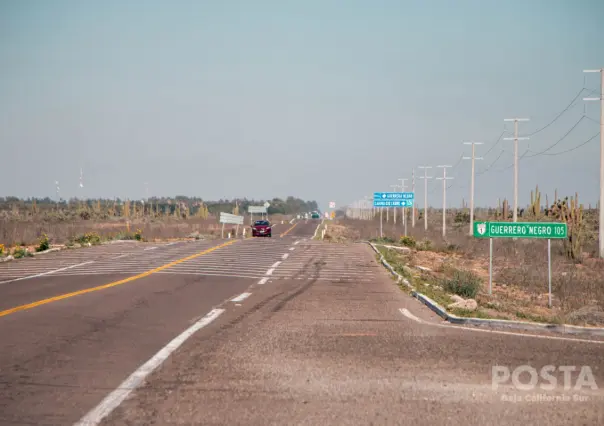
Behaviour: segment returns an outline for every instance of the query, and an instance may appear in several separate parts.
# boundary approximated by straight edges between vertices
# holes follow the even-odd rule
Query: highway
[[[303,221],[275,226],[272,238],[206,240],[172,243],[120,243],[59,252],[0,265],[0,425],[209,425],[360,424],[467,425],[591,425],[604,424],[604,341],[585,338],[486,331],[444,324],[437,316],[399,289],[365,243],[334,244],[311,240],[319,221]],[[528,364],[538,370],[543,366],[589,366],[599,389],[564,390],[561,372],[556,389],[520,391],[508,383],[492,389],[493,365],[519,366]],[[555,401],[539,401],[541,393],[560,397]],[[561,395],[572,395],[568,402]]]

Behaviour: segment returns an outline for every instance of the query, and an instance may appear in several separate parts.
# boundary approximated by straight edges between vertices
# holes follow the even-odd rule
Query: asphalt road
[[[75,423],[117,425],[222,424],[313,424],[515,425],[545,424],[604,425],[604,346],[601,342],[528,335],[486,332],[447,325],[396,287],[365,244],[331,244],[311,240],[318,221],[301,221],[295,225],[278,225],[271,239],[201,241],[162,245],[114,245],[57,253],[0,266],[0,424],[70,425]],[[597,389],[564,389],[563,373],[553,372],[559,381],[553,390],[518,390],[509,381],[493,390],[492,369],[495,365],[543,367],[589,366]],[[519,378],[525,385],[531,379],[527,373]],[[568,383],[577,385],[577,371]]]

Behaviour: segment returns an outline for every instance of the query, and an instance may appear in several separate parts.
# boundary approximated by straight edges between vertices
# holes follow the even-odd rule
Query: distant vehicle
[[[320,214],[317,212],[312,212],[311,217],[313,219],[320,219]]]
[[[252,236],[255,237],[265,236],[272,237],[271,225],[270,225],[269,221],[265,220],[257,220],[259,221],[255,221],[252,227]]]

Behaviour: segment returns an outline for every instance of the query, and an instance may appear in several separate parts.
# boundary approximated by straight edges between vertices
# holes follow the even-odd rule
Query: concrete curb
[[[581,335],[600,336],[604,336],[604,327],[590,327],[576,326],[565,324],[550,324],[508,320],[490,319],[486,319],[471,317],[459,317],[450,313],[442,306],[425,295],[415,290],[411,284],[403,277],[394,270],[388,263],[373,243],[368,242],[374,251],[379,254],[381,263],[394,275],[398,278],[397,282],[402,282],[410,288],[412,296],[417,299],[446,321],[452,324],[461,325],[469,325],[481,327],[498,328],[529,331],[552,332],[563,334]]]
[[[316,239],[318,231],[323,223],[324,223],[324,218],[319,224],[315,230],[314,234],[312,238],[312,239]]]
[[[34,251],[29,253],[34,257],[43,254],[60,251],[65,249],[65,247],[56,247],[44,251],[36,252]],[[11,255],[1,258],[0,259],[0,263],[12,261],[17,260]]]

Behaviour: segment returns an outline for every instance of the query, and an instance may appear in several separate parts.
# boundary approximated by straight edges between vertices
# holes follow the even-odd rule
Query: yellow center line
[[[286,235],[297,226],[298,223],[295,223],[295,224],[280,235],[280,237],[282,237]]]
[[[77,296],[84,294],[102,290],[113,287],[143,278],[181,263],[204,255],[237,242],[239,240],[233,240],[194,254],[187,257],[176,260],[161,266],[130,277],[103,285],[85,289],[52,297],[12,308],[0,312],[0,317],[8,315],[16,312],[31,309],[46,304]]]

